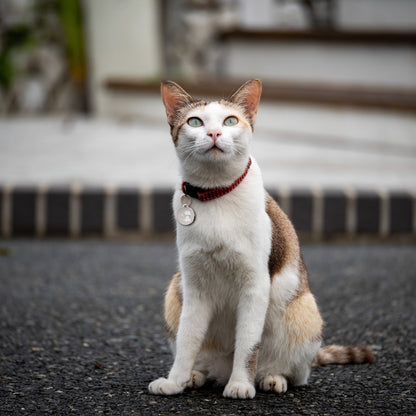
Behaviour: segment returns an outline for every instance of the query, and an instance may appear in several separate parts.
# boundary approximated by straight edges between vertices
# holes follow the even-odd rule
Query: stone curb
[[[46,186],[0,186],[0,236],[5,237],[27,236],[38,237],[80,237],[97,236],[101,237],[144,236],[157,236],[174,232],[175,225],[171,209],[172,189],[155,189],[71,186],[66,187]],[[291,218],[299,234],[316,238],[322,238],[334,236],[347,237],[366,235],[385,237],[400,235],[416,235],[416,195],[410,192],[402,191],[378,192],[349,189],[331,190],[312,190],[269,189],[270,194],[278,201],[282,208]]]

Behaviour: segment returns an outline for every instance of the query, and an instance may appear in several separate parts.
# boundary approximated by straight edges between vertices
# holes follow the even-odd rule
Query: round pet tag
[[[193,209],[191,207],[187,206],[182,206],[177,212],[177,219],[180,224],[185,226],[189,225],[193,223],[195,219],[195,213]]]

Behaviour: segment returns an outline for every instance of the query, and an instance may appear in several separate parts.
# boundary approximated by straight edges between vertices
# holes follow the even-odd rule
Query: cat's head
[[[248,81],[239,88],[230,98],[219,101],[209,102],[195,99],[177,84],[171,81],[162,82],[161,88],[162,98],[166,111],[168,122],[171,127],[171,133],[180,161],[188,163],[202,163],[207,162],[211,163],[224,162],[240,159],[246,161],[248,153],[248,142],[251,137],[261,93],[261,80],[254,79]]]

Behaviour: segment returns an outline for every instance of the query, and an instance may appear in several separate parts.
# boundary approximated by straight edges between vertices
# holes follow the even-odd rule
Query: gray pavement
[[[377,356],[373,365],[331,366],[314,369],[308,386],[289,390],[285,395],[258,393],[253,401],[234,401],[222,398],[220,388],[210,386],[175,397],[155,397],[147,393],[147,382],[168,372],[171,356],[165,339],[162,315],[162,299],[169,277],[176,270],[176,252],[172,242],[147,244],[92,241],[67,241],[0,240],[0,414],[5,415],[68,415],[72,414],[83,415],[240,415],[414,415],[416,411],[416,366],[415,319],[416,259],[414,246],[372,245],[305,245],[304,257],[310,273],[311,284],[326,322],[325,343],[361,343],[374,346]]]

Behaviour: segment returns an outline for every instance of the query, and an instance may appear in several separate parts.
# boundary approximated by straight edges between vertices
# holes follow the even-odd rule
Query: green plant
[[[19,23],[3,30],[2,37],[2,43],[0,53],[0,86],[7,90],[11,85],[14,79],[18,75],[18,70],[15,66],[13,60],[13,54],[20,50],[33,47],[36,45],[36,39],[29,25]]]
[[[79,1],[71,0],[58,0],[58,8],[61,22],[63,27],[65,47],[72,80],[77,84],[83,83],[85,76],[85,57],[83,33],[82,22],[82,9]]]

